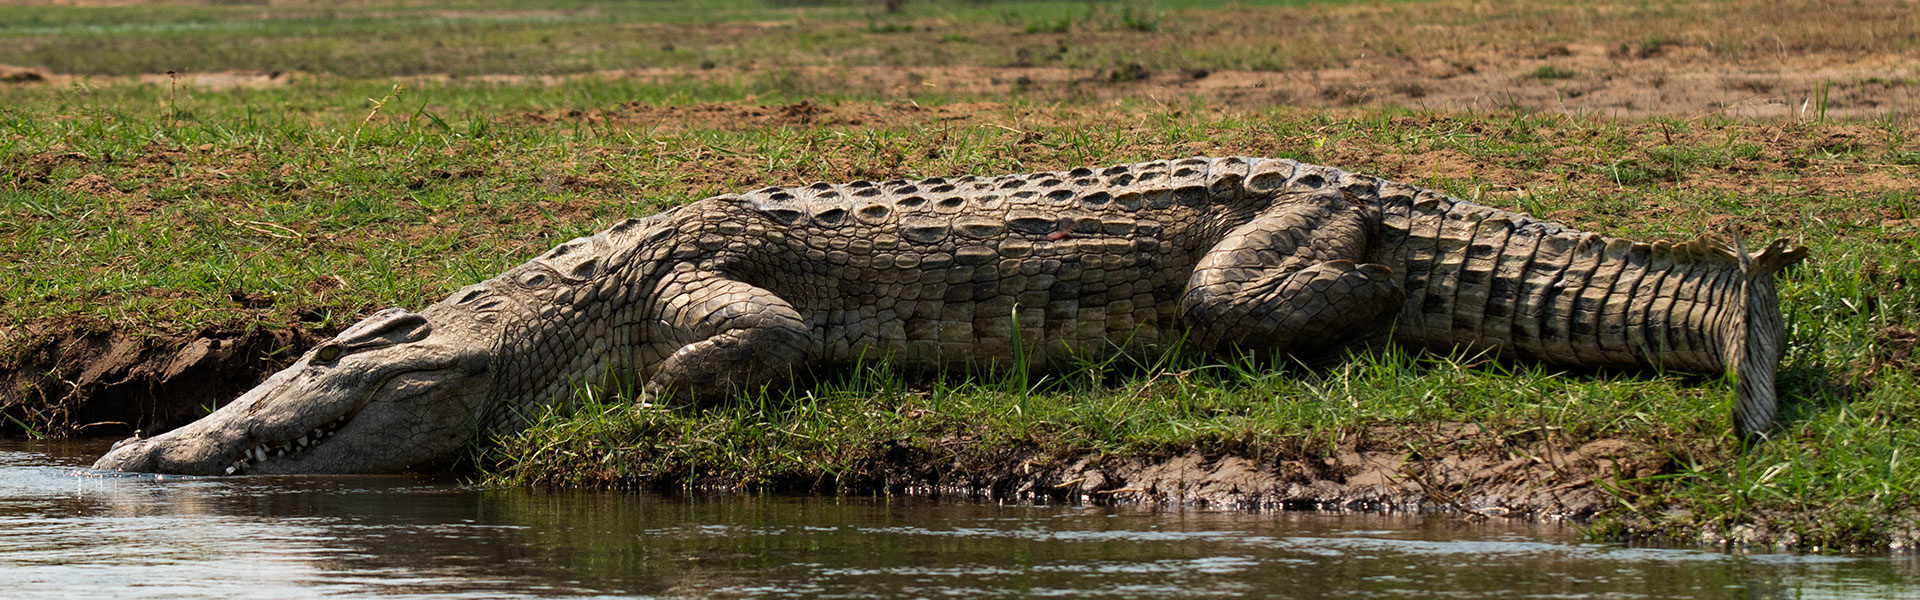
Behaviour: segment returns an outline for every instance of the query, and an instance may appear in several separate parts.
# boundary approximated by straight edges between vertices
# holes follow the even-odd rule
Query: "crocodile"
[[[1059,368],[1095,354],[1158,352],[1178,343],[1218,353],[1315,361],[1383,343],[1438,352],[1462,351],[1571,367],[1629,367],[1731,375],[1734,431],[1745,441],[1764,436],[1775,418],[1775,375],[1786,337],[1773,276],[1808,254],[1781,239],[1756,252],[1716,238],[1648,243],[1607,237],[1376,177],[1282,159],[1202,157],[1046,173],[776,187],[700,200],[569,241],[492,279],[473,284],[418,312],[392,308],[373,313],[215,412],[163,435],[125,439],[97,461],[98,469],[199,474],[382,472],[433,468],[471,446],[523,428],[545,408],[591,386],[625,381],[637,403],[687,406],[788,385],[797,371],[872,360],[925,369]]]

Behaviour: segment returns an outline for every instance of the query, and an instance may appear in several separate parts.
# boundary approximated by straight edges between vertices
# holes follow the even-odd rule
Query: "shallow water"
[[[457,597],[651,596],[660,597],[982,597],[1037,596],[1160,598],[1225,597],[1650,598],[1655,597],[1920,598],[1920,566],[1913,558],[1737,555],[1692,549],[1627,548],[1579,542],[1571,530],[1555,525],[1372,515],[1014,506],[897,498],[669,497],[635,494],[472,489],[454,481],[399,477],[286,477],[186,478],[102,474],[81,469],[106,448],[103,442],[0,443],[0,596],[280,597],[328,594]]]

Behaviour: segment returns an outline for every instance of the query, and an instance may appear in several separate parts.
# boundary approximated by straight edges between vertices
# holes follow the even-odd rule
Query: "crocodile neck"
[[[658,251],[673,230],[668,221],[679,209],[675,208],[642,219],[628,219],[594,235],[570,240],[523,264],[468,288],[475,293],[459,292],[433,308],[454,310],[483,301],[495,309],[486,318],[497,319],[501,327],[486,421],[489,431],[506,434],[523,428],[550,406],[575,399],[584,391],[602,390],[609,394],[637,389],[638,367],[657,363],[683,340],[665,339],[636,300],[653,294],[657,272],[672,266]]]

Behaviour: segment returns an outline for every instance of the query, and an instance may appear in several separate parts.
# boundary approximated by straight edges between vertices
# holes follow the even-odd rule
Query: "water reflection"
[[[930,502],[914,499],[834,499],[730,496],[702,498],[461,488],[455,482],[403,477],[336,477],[207,479],[105,476],[76,469],[105,448],[93,442],[0,443],[0,565],[7,577],[0,596],[81,593],[160,597],[279,597],[330,593],[491,597],[607,596],[788,597],[1066,596],[1083,597],[1391,597],[1626,598],[1686,596],[1906,598],[1920,568],[1907,558],[1752,555],[1580,544],[1557,525],[1360,515],[1123,510]]]

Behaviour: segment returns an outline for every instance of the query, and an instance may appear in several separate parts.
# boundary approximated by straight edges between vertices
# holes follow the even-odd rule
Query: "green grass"
[[[1034,34],[1071,34],[1076,50],[1049,59],[1065,66],[1087,66],[1163,53],[1162,38],[1144,42],[1136,35],[1160,31],[1168,13],[1231,6],[1302,6],[1322,2],[1291,0],[1230,3],[1220,0],[1097,2],[912,2],[900,13],[880,13],[865,2],[800,3],[792,6],[749,0],[705,2],[589,2],[531,3],[514,0],[494,0],[456,5],[418,2],[356,2],[341,7],[228,5],[182,6],[141,4],[103,7],[9,6],[9,19],[0,26],[0,64],[40,65],[61,73],[104,75],[237,69],[321,73],[355,77],[434,74],[461,76],[504,73],[566,74],[641,66],[692,69],[706,63],[728,68],[752,65],[891,65],[1003,64],[1018,60],[1017,51],[1053,45],[1053,40],[1021,40]],[[940,43],[927,42],[960,34],[977,39]],[[1171,63],[1194,62],[1192,57],[1173,57]]]
[[[1340,63],[1364,52],[1409,56],[1538,21],[1671,45],[1663,31],[1719,18],[1710,5],[1588,14],[1572,8],[1516,6],[1480,16],[1391,3],[909,3],[902,14],[871,13],[865,4],[518,3],[507,0],[456,5],[398,2],[345,9],[215,4],[5,8],[0,63],[95,75],[242,69],[305,71],[290,83],[216,90],[105,77],[53,84],[0,84],[0,351],[13,352],[26,331],[112,328],[153,335],[254,327],[335,329],[385,305],[419,307],[613,221],[714,194],[772,184],[1019,172],[1202,154],[1284,156],[1386,176],[1609,234],[1647,240],[1738,228],[1753,242],[1779,234],[1805,240],[1815,257],[1781,283],[1792,341],[1780,380],[1786,402],[1777,439],[1743,451],[1729,438],[1725,384],[1678,374],[1569,373],[1457,357],[1367,356],[1321,372],[1182,355],[1055,374],[922,374],[870,368],[818,375],[820,383],[699,411],[631,411],[623,397],[588,394],[480,459],[495,482],[878,491],[910,476],[873,470],[898,452],[931,467],[987,468],[1008,450],[1036,457],[1161,455],[1191,450],[1259,456],[1328,454],[1360,438],[1443,423],[1478,424],[1488,445],[1519,458],[1530,444],[1625,439],[1649,444],[1664,464],[1605,482],[1617,503],[1595,532],[1698,538],[1756,524],[1795,535],[1798,548],[1877,547],[1915,518],[1917,363],[1900,337],[1920,327],[1920,255],[1912,181],[1920,155],[1920,128],[1909,118],[1751,122],[1712,116],[1640,121],[1508,112],[1322,111],[1214,103],[1205,97],[1118,99],[874,87],[804,66],[1046,64],[1088,69],[1299,68]],[[1902,52],[1908,37],[1814,33],[1779,36],[1793,47]],[[639,68],[685,69],[661,78],[578,77],[549,83],[479,76]],[[1437,14],[1439,34],[1398,41],[1382,26]],[[1297,44],[1266,43],[1260,34],[1300,32]],[[1713,37],[1713,52],[1733,56],[1748,50]],[[1799,26],[1786,16],[1760,10],[1762,24]]]

